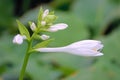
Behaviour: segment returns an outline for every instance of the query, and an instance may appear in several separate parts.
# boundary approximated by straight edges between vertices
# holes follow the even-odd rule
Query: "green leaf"
[[[47,40],[46,40],[35,45],[34,48],[38,48],[45,47],[52,41],[53,41],[53,39],[49,39]]]
[[[38,20],[41,20],[42,19],[43,9],[41,7],[38,15]]]
[[[27,29],[21,22],[17,20],[18,27],[21,35],[25,35],[29,41],[30,38],[30,35],[28,30]]]

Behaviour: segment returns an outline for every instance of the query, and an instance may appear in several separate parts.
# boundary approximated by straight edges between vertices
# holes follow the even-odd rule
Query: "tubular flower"
[[[55,32],[59,30],[63,30],[67,28],[69,26],[67,24],[63,23],[58,23],[60,24],[56,24],[49,27],[47,31],[51,32]]]
[[[64,47],[50,48],[40,48],[36,49],[37,51],[44,52],[63,52],[72,54],[76,55],[85,56],[101,56],[104,54],[100,52],[102,50],[103,46],[103,45],[100,41],[94,40],[82,40],[84,41],[80,41],[76,42]]]
[[[13,43],[18,44],[22,44],[24,39],[26,39],[26,37],[19,34],[17,34],[13,39]]]
[[[46,40],[50,38],[50,36],[44,34],[39,37],[43,40]]]

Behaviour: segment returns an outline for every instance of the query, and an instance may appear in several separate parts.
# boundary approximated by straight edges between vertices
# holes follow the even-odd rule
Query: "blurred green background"
[[[49,45],[50,47],[59,46],[64,46],[76,41],[87,39],[93,39],[100,40],[104,43],[104,48],[102,52],[104,53],[104,56],[98,57],[83,57],[69,54],[61,53],[36,53],[31,55],[27,68],[26,73],[24,80],[120,80],[120,0],[0,0],[0,80],[18,80],[19,74],[23,60],[24,55],[26,46],[27,46],[25,42],[21,45],[16,45],[12,43],[12,39],[14,35],[18,33],[18,27],[17,29],[16,19],[18,19],[29,28],[28,23],[28,21],[35,21],[36,23],[38,13],[41,6],[45,9],[55,10],[55,13],[58,17],[57,21],[54,23],[58,23],[62,22],[66,23],[70,26],[65,30],[56,32],[57,33],[43,33],[51,36],[51,38],[55,38],[55,41],[53,42]]]

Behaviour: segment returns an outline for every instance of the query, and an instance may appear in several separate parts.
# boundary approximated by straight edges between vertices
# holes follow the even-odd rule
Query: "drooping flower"
[[[58,23],[60,24],[56,24],[49,27],[47,31],[51,32],[55,32],[59,30],[63,30],[67,28],[69,26],[67,24],[63,23]]]
[[[36,30],[36,26],[34,22],[32,22],[32,24],[30,26],[31,30],[34,31]]]
[[[50,38],[50,36],[44,34],[39,37],[43,40],[46,40]]]
[[[104,54],[100,52],[102,50],[103,46],[104,45],[100,42],[102,41],[92,40],[82,40],[84,41],[80,41],[76,42],[64,47],[50,48],[40,48],[36,49],[37,51],[44,52],[61,52],[68,53],[76,55],[85,56],[101,56]]]
[[[26,36],[23,36],[19,34],[17,34],[13,39],[13,43],[18,44],[22,44],[24,39],[26,39]]]
[[[47,9],[43,12],[42,19],[43,19],[49,14],[49,10]]]

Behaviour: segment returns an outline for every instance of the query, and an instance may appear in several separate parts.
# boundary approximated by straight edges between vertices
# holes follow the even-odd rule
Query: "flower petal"
[[[57,24],[50,26],[51,27],[47,30],[50,32],[56,32],[56,31],[65,29],[69,26],[68,25],[64,23],[61,23]]]
[[[68,49],[64,52],[70,53],[75,55],[84,56],[93,56],[99,53],[97,52],[89,49],[83,48],[73,49],[69,48],[71,49]]]
[[[13,43],[18,44],[22,44],[23,42],[23,36],[22,36],[19,34],[17,34],[13,39]]]
[[[92,48],[96,46],[97,45],[101,44],[101,42],[96,40],[81,40],[83,41],[79,41],[71,44],[67,47],[81,47]]]
[[[103,56],[105,54],[102,53],[100,53],[95,55],[93,56]]]
[[[104,47],[103,44],[99,44],[94,47],[98,50],[103,48]]]

